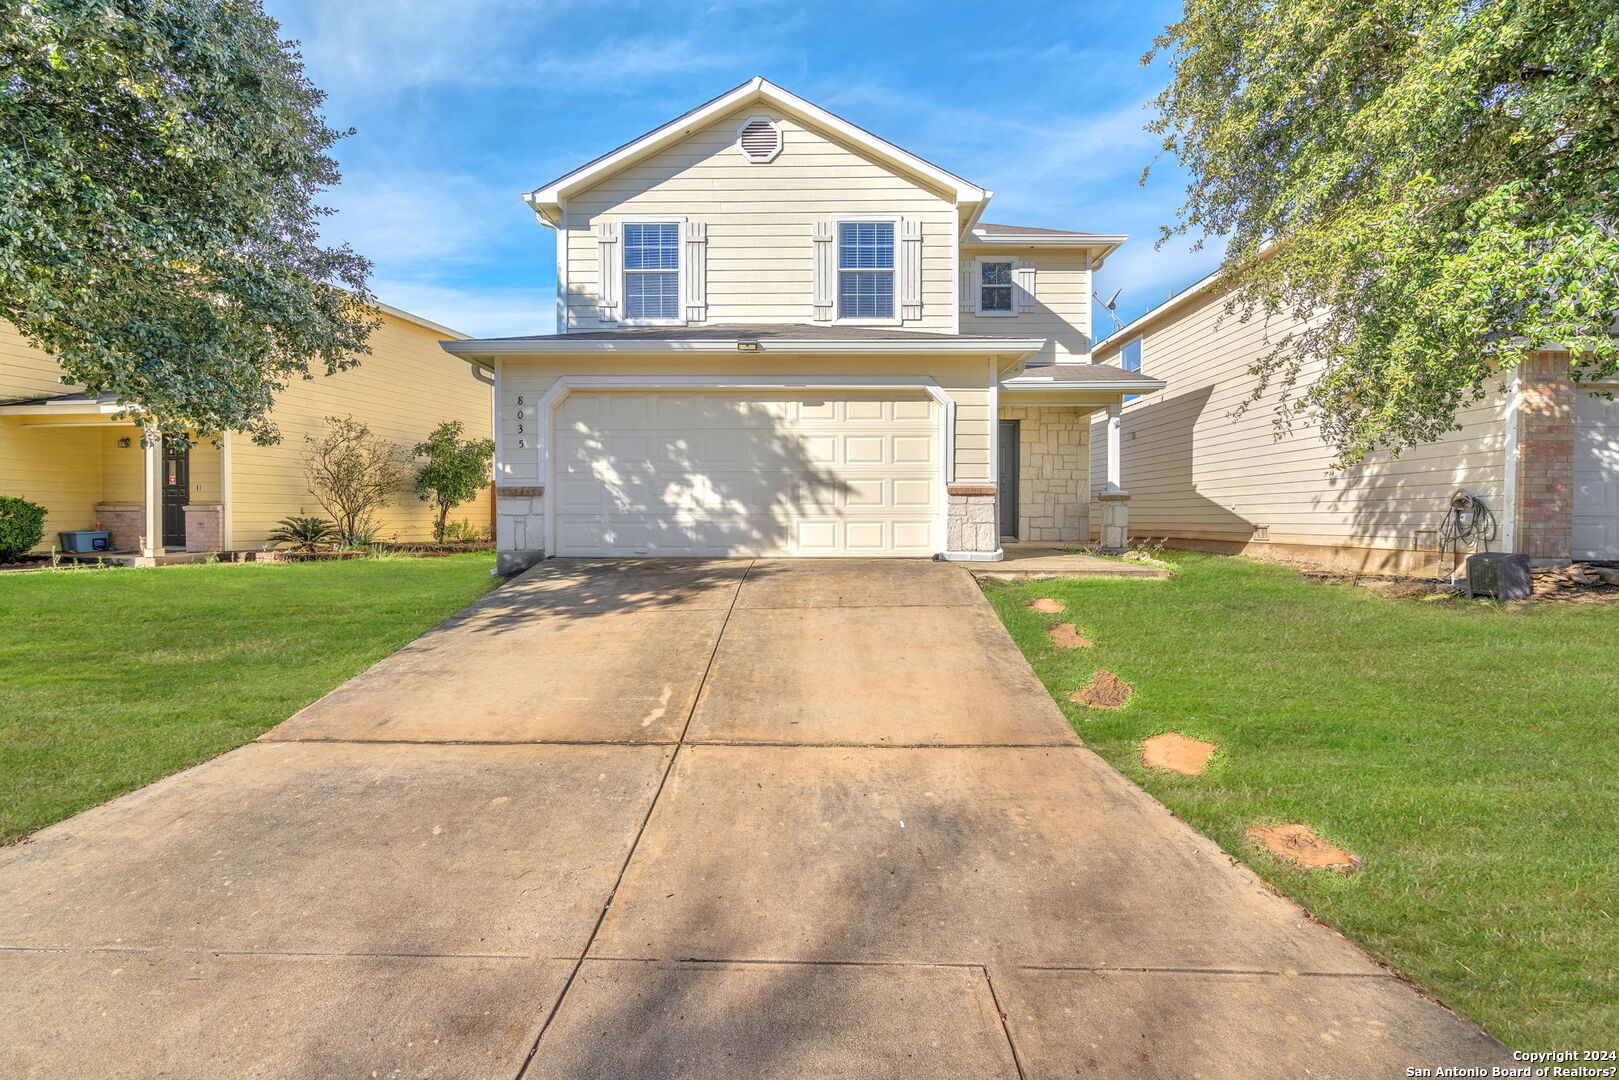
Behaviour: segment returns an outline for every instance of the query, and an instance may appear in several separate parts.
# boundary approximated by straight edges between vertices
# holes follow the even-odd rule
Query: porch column
[[[233,502],[232,479],[232,432],[226,431],[220,435],[218,459],[219,465],[219,488],[221,502],[219,548],[227,551],[232,549],[232,520]]]
[[[155,557],[163,554],[163,510],[162,506],[163,474],[163,438],[159,432],[148,429],[145,433],[142,442],[143,453],[144,487],[143,525],[140,552],[143,557]]]
[[[1129,530],[1128,515],[1129,494],[1122,488],[1121,435],[1122,403],[1107,405],[1107,435],[1106,488],[1097,495],[1101,510],[1100,545],[1104,551],[1122,552],[1128,549]]]

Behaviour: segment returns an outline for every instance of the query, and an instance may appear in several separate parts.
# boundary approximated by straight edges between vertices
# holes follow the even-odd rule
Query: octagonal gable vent
[[[738,145],[745,158],[754,163],[766,163],[775,159],[782,150],[783,137],[780,125],[769,117],[756,116],[748,119],[738,131]]]

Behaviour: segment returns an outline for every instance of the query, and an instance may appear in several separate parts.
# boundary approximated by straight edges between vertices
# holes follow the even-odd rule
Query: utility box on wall
[[[1469,597],[1488,596],[1498,600],[1525,599],[1532,593],[1529,555],[1502,553],[1475,553],[1466,559],[1468,590]]]

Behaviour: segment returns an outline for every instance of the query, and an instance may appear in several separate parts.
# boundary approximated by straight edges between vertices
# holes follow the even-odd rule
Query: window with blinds
[[[841,222],[838,226],[838,317],[844,319],[892,319],[894,315],[895,228],[893,222]]]
[[[678,223],[626,223],[623,227],[623,261],[625,289],[625,318],[632,320],[674,320],[680,317],[679,271],[680,229]]]

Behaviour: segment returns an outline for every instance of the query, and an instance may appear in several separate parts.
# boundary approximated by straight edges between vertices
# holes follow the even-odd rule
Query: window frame
[[[1019,310],[1017,275],[1019,260],[1016,256],[980,255],[972,260],[973,296],[973,314],[984,317],[1014,317],[1020,314]],[[985,310],[982,305],[983,273],[983,266],[989,263],[1004,263],[1008,265],[1010,281],[1007,286],[1011,306],[1009,310],[1001,311]]]
[[[872,326],[889,325],[902,325],[900,272],[902,256],[901,219],[900,215],[846,215],[832,218],[833,272],[832,292],[834,307],[833,324]],[[841,267],[842,225],[864,223],[886,223],[892,226],[893,265],[887,269],[865,268],[846,268]],[[841,284],[844,273],[874,273],[889,273],[891,282],[891,315],[887,317],[845,317],[842,313],[842,295]]]
[[[620,324],[631,326],[686,325],[686,217],[670,215],[632,215],[618,218],[620,251],[618,272],[620,279]],[[628,267],[628,225],[676,225],[676,267],[672,270],[633,270]],[[629,314],[629,282],[632,276],[673,273],[676,281],[676,316],[672,318],[632,318]]]

